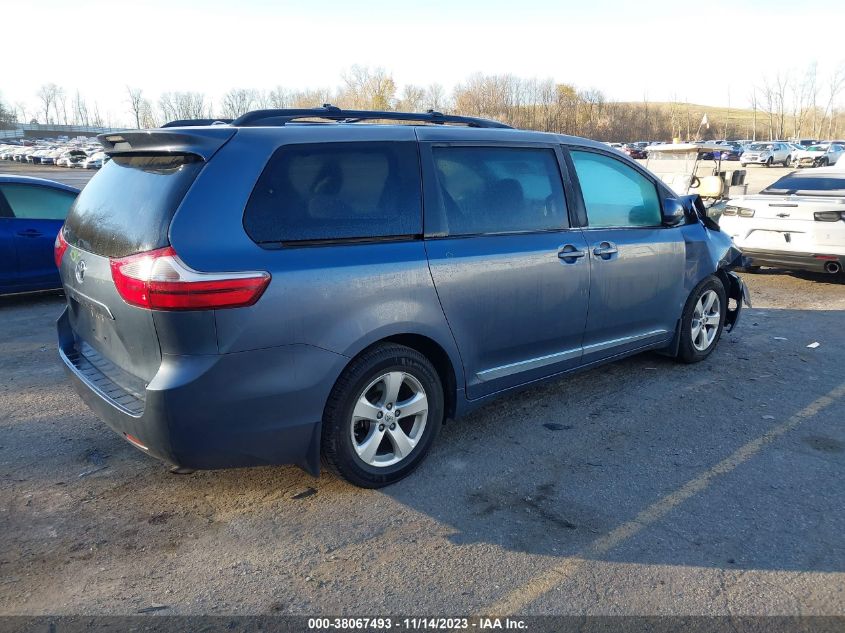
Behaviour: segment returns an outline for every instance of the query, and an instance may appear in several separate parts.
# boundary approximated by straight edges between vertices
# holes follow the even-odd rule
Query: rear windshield
[[[845,171],[840,174],[815,174],[797,173],[788,175],[781,178],[760,192],[764,194],[781,195],[790,195],[794,194],[822,196],[845,197]]]
[[[109,257],[120,257],[167,246],[169,226],[175,212],[202,166],[202,160],[196,156],[173,155],[137,156],[116,156],[106,163],[80,194],[70,211],[65,226],[65,237],[69,243],[89,252]]]
[[[408,237],[422,233],[419,166],[416,144],[404,142],[343,142],[319,144],[287,145],[277,150],[260,177],[245,209],[244,226],[248,235],[258,244],[275,244]]]

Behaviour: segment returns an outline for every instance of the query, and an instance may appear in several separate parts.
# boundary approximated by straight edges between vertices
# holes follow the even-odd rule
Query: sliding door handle
[[[603,241],[593,249],[593,254],[598,257],[603,257],[601,258],[608,259],[612,255],[618,253],[618,249],[616,245],[611,242]]]
[[[568,263],[574,263],[579,259],[585,257],[587,254],[586,250],[580,249],[571,244],[566,244],[559,249],[558,253],[558,257]]]

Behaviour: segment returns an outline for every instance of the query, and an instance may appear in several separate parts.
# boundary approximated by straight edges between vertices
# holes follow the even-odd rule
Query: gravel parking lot
[[[845,352],[845,284],[840,278],[770,271],[746,276],[754,304],[706,362],[684,367],[656,354],[641,355],[509,397],[445,427],[432,454],[415,475],[381,491],[359,490],[326,473],[318,480],[291,466],[174,475],[115,435],[89,411],[68,385],[56,354],[54,323],[65,301],[57,294],[0,298],[0,610],[0,614],[130,614],[153,608],[164,614],[459,614],[481,613],[845,615],[845,379],[840,364]],[[45,177],[81,178],[91,173],[58,168],[29,169]],[[748,169],[757,189],[788,170]]]

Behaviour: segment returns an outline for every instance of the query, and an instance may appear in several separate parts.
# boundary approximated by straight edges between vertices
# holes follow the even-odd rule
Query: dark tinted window
[[[50,188],[24,184],[3,184],[0,188],[11,210],[13,216],[17,218],[34,219],[48,219],[63,220],[67,215],[69,209],[77,194]]]
[[[618,227],[657,226],[661,224],[661,208],[657,189],[653,183],[633,168],[612,157],[593,152],[572,151],[571,154],[582,192],[590,227]]]
[[[416,235],[421,234],[420,178],[416,144],[404,142],[351,142],[283,146],[273,155],[258,181],[245,210],[244,225],[249,236],[258,243],[272,243],[326,240],[363,239]]]
[[[795,194],[808,195],[821,195],[839,197],[845,196],[845,171],[841,174],[820,174],[796,172],[781,178],[760,192],[764,194],[785,195]]]
[[[433,147],[432,151],[442,204],[440,208],[434,207],[426,217],[428,233],[450,235],[484,234],[552,230],[567,226],[566,208],[560,172],[554,150],[542,148],[465,147]]]
[[[65,236],[69,243],[85,250],[108,257],[119,257],[163,247],[168,244],[168,228],[175,212],[203,164],[199,158],[190,156],[117,156],[103,165],[102,169],[85,187],[72,207],[65,225]]]

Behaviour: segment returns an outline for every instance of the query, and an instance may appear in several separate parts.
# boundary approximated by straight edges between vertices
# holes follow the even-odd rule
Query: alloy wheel
[[[693,345],[695,349],[702,352],[707,350],[716,338],[721,320],[721,307],[719,297],[715,290],[710,289],[703,293],[696,304],[692,318],[691,336]]]
[[[428,418],[428,397],[420,381],[411,374],[403,371],[391,371],[380,376],[368,384],[357,398],[350,423],[351,438],[355,452],[365,464],[375,467],[388,467],[405,460],[413,451],[422,437]]]

